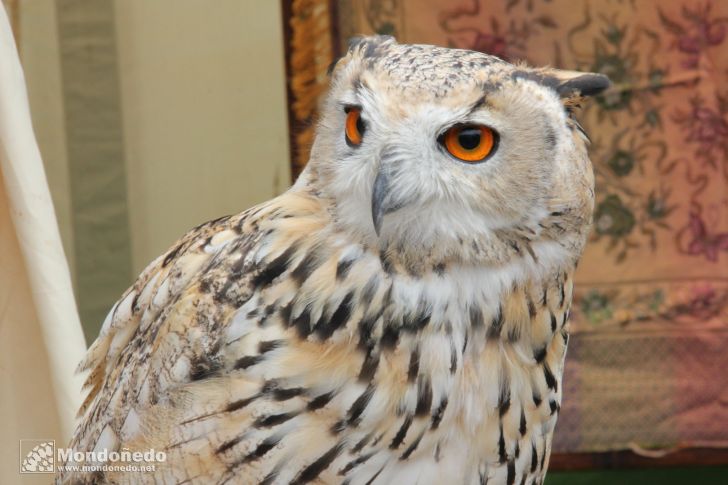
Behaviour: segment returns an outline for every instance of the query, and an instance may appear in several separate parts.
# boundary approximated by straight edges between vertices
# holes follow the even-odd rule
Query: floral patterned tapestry
[[[728,447],[728,136],[728,2],[633,0],[383,0],[294,1],[293,4],[329,4],[317,10],[331,37],[330,57],[342,52],[348,36],[375,33],[395,35],[400,42],[434,44],[478,50],[510,60],[608,74],[615,86],[585,106],[578,116],[592,140],[591,153],[596,175],[597,201],[592,236],[577,276],[571,341],[566,367],[564,401],[554,443],[555,452],[593,452],[630,449],[649,456],[663,450],[697,447]],[[293,116],[293,133],[311,132],[313,115],[304,120]],[[290,93],[299,104],[310,87],[325,84],[325,77],[308,76],[319,80]],[[305,160],[306,146],[297,146],[297,153]],[[321,73],[329,63],[320,61]]]

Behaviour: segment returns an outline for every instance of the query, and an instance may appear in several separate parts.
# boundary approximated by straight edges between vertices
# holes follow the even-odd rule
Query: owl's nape
[[[152,472],[129,477],[112,470],[91,474],[67,471],[57,479],[63,483],[313,483],[386,484],[390,483],[541,484],[547,470],[553,432],[561,408],[563,363],[568,340],[574,269],[585,244],[593,206],[593,178],[585,140],[572,113],[582,99],[602,91],[608,84],[604,76],[516,66],[477,52],[396,43],[393,39],[377,37],[358,40],[333,71],[309,165],[294,186],[281,196],[239,214],[220,218],[192,229],[146,269],[113,307],[84,363],[89,391],[71,447],[76,451],[165,449],[167,459]]]

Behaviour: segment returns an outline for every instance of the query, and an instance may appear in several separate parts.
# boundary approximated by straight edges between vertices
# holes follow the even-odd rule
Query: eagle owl
[[[224,217],[195,227],[149,266],[113,307],[80,369],[89,371],[80,423],[70,446],[76,451],[164,451],[166,460],[147,473],[104,472],[65,474],[60,482],[302,484],[419,484],[542,483],[548,464],[552,437],[561,402],[563,363],[569,335],[568,317],[575,268],[589,230],[593,205],[593,174],[587,152],[587,137],[572,115],[583,98],[603,91],[610,82],[602,75],[514,65],[482,53],[423,45],[403,45],[386,36],[354,39],[346,55],[334,65],[308,167],[287,193],[237,215]]]

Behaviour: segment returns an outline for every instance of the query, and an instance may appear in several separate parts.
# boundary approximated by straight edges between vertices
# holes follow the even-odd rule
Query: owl
[[[352,41],[347,54],[334,65],[307,168],[285,194],[237,215],[223,217],[194,228],[148,266],[112,308],[80,368],[89,372],[78,426],[70,446],[77,452],[155,452],[159,458],[146,472],[104,470],[64,473],[61,483],[418,484],[542,484],[562,396],[562,372],[569,334],[568,318],[575,269],[589,231],[593,207],[593,173],[587,153],[588,138],[573,116],[581,101],[606,89],[610,82],[602,75],[514,65],[482,53],[423,45],[400,45],[391,37],[365,37]],[[89,453],[75,465],[97,463]]]

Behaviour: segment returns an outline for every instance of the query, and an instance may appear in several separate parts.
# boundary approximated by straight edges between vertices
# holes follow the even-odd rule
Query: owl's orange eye
[[[345,125],[345,136],[347,144],[351,146],[356,146],[360,145],[366,128],[361,116],[361,108],[347,108],[346,111],[347,115]]]
[[[483,161],[495,150],[497,143],[497,133],[488,127],[481,125],[468,124],[464,125],[457,125],[447,130],[443,136],[441,142],[449,153],[456,158],[462,161],[470,163],[475,163]]]

